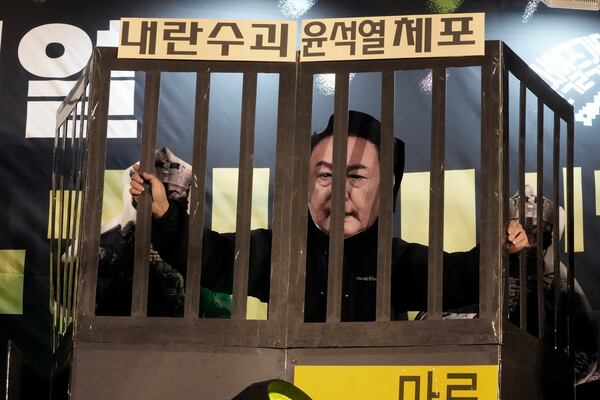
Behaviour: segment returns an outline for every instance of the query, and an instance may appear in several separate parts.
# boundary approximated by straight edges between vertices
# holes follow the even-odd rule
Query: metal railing
[[[52,185],[50,196],[49,230],[50,248],[50,297],[49,301],[52,318],[52,349],[56,352],[62,339],[72,325],[75,315],[75,305],[78,292],[78,284],[77,279],[81,265],[79,242],[81,236],[82,226],[81,216],[84,203],[83,190],[85,186],[85,161],[87,157],[87,140],[85,135],[89,118],[87,104],[87,97],[89,65],[84,71],[80,79],[57,111],[57,122],[53,156]]]

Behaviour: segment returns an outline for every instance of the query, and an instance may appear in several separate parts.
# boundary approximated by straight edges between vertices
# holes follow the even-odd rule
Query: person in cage
[[[559,277],[554,276],[554,247],[559,246],[565,227],[565,210],[561,207],[555,208],[552,200],[542,197],[542,224],[538,227],[537,214],[537,205],[538,197],[533,187],[525,184],[524,228],[528,236],[531,247],[525,254],[526,261],[527,311],[528,330],[536,336],[538,332],[537,293],[537,258],[541,256],[543,260],[543,275],[542,286],[544,302],[544,321],[545,337],[552,338],[555,330],[560,328],[560,332],[566,332],[567,318],[562,318],[557,329],[555,321],[556,302],[555,297],[555,285],[559,286],[560,300],[563,305],[568,305],[567,268],[559,259]],[[591,306],[583,289],[574,278],[572,315],[574,327],[573,340],[575,380],[577,384],[598,380],[597,372],[598,362],[598,328],[592,314]],[[520,287],[518,265],[511,262],[509,280],[509,318],[515,325],[519,325],[520,313]],[[519,208],[520,196],[518,192],[509,199],[509,218],[519,218]],[[542,254],[538,255],[538,250],[536,245],[538,228],[542,230]],[[558,213],[558,238],[553,238],[554,216],[555,209]]]
[[[136,208],[132,205],[131,196],[128,192],[130,177],[134,170],[131,166],[123,172],[121,179],[123,187],[121,213],[101,226],[100,242],[98,258],[98,273],[95,315],[116,316],[129,315],[131,309],[134,255]],[[184,295],[184,280],[180,273],[162,260],[155,250],[151,249],[149,264],[149,291],[148,316],[169,316],[174,317],[183,315]],[[163,182],[167,198],[186,205],[191,179],[191,166],[173,154],[170,149],[164,147],[155,151],[154,175]]]
[[[380,172],[379,151],[381,124],[371,115],[351,110],[348,116],[347,162],[344,227],[344,246],[341,320],[346,321],[371,321],[375,319],[375,306],[377,258],[377,223],[379,215],[379,184]],[[325,322],[326,310],[329,237],[331,205],[333,130],[334,116],[332,115],[325,130],[312,136],[309,179],[306,280],[304,317],[307,322]],[[187,264],[188,218],[185,205],[166,196],[163,183],[152,173],[132,173],[129,191],[135,201],[145,189],[144,181],[149,182],[152,198],[152,244],[163,259],[185,276]],[[392,314],[394,319],[406,319],[408,310],[425,310],[427,306],[427,283],[428,247],[418,244],[409,243],[394,237],[392,249]],[[479,272],[479,246],[467,252],[444,253],[443,261],[444,265],[443,310],[454,310],[470,306],[477,312]],[[204,235],[201,285],[203,289],[219,293],[232,293],[235,238],[234,234],[220,234],[206,229]],[[248,295],[269,302],[270,262],[272,232],[264,228],[251,231]],[[515,253],[529,245],[527,235],[517,220],[509,220],[506,230],[506,244],[510,253]],[[394,149],[394,178],[393,193],[396,200],[404,169],[404,142],[395,138]]]

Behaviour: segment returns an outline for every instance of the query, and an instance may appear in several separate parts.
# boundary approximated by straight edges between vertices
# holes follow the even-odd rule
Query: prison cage
[[[574,280],[573,240],[573,108],[544,82],[504,42],[486,41],[485,56],[297,63],[117,59],[115,48],[96,48],[88,66],[57,112],[50,231],[51,235],[54,372],[56,377],[69,373],[71,398],[90,399],[229,399],[251,383],[274,378],[299,383],[297,371],[305,367],[400,367],[427,366],[431,370],[421,378],[429,384],[445,366],[464,366],[476,373],[482,366],[495,366],[491,399],[573,398],[573,322],[571,313]],[[381,74],[381,132],[380,160],[383,171],[392,171],[396,71],[432,69],[430,217],[429,219],[427,318],[423,320],[394,321],[391,312],[392,196],[380,195],[378,227],[376,321],[346,322],[341,320],[345,180],[334,178],[328,264],[327,317],[324,323],[306,323],[303,317],[308,217],[306,192],[295,188],[307,188],[313,77],[323,73],[335,74],[333,176],[345,176],[349,73],[376,72]],[[111,71],[145,71],[144,109],[141,123],[141,170],[153,170],[161,72],[194,72],[196,83],[185,306],[183,318],[148,317],[148,253],[151,239],[151,205],[149,195],[142,196],[137,207],[131,316],[95,316],[103,179],[107,151],[107,122]],[[442,288],[443,229],[444,229],[445,110],[447,68],[481,67],[480,261],[478,319],[443,319]],[[561,257],[560,246],[554,245],[554,277],[560,277],[560,258],[567,263],[567,302],[555,283],[553,299],[544,299],[542,257],[536,258],[536,330],[529,326],[526,257],[521,255],[517,280],[519,281],[519,321],[509,321],[509,261],[505,246],[509,183],[509,75],[519,80],[518,193],[525,193],[526,100],[528,91],[537,98],[537,225],[541,225],[544,192],[544,108],[552,110],[552,193],[548,196],[554,202],[553,238],[559,238],[558,209],[562,168],[566,167],[567,257]],[[210,75],[219,72],[243,73],[240,151],[231,318],[199,318],[210,90]],[[246,319],[257,73],[279,74],[270,294],[267,320]],[[419,376],[393,376],[397,398],[409,398],[404,384],[414,382],[414,398],[436,398]],[[460,384],[453,389],[479,393],[472,374],[452,375]],[[382,174],[380,188],[391,188],[392,174]],[[552,315],[545,315],[544,302],[553,301]],[[524,196],[520,196],[520,222],[524,223]],[[542,229],[538,229],[537,252],[542,253]],[[547,321],[554,321],[551,332],[544,328]],[[479,388],[490,384],[479,380]]]

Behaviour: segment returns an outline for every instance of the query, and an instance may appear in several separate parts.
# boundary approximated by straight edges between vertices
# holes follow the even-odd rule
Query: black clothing
[[[367,230],[344,240],[344,260],[342,290],[341,321],[375,321],[376,299],[377,245],[378,224],[376,223]],[[406,311],[427,310],[427,289],[428,247],[418,244],[409,243],[394,237],[392,244],[392,315],[397,319],[405,319]],[[307,248],[306,298],[305,321],[325,321],[329,235],[317,228],[309,217]],[[444,253],[444,310],[478,303],[478,285],[479,277],[478,268],[479,252],[477,247],[469,252]]]
[[[344,241],[344,261],[342,291],[342,321],[369,321],[375,319],[377,240],[377,223],[367,230]],[[396,237],[393,241],[392,270],[392,314],[399,319],[408,311],[426,310],[427,306],[427,268],[428,250],[426,246],[408,243]],[[305,298],[305,321],[310,322],[325,321],[327,290],[328,235],[317,228],[309,217],[309,224],[307,238],[307,264]],[[444,253],[444,310],[478,303],[479,252],[477,247],[468,252]],[[235,239],[233,234],[220,234],[206,229],[204,235],[201,286],[217,292],[231,293],[232,286]],[[168,212],[160,219],[153,221],[152,243],[163,259],[185,276],[187,260],[187,246],[188,216],[183,207],[176,202],[172,202]],[[251,231],[249,283],[247,295],[256,297],[264,302],[269,302],[271,231],[263,229]]]
[[[176,269],[185,277],[186,273],[187,259],[188,215],[185,210],[185,205],[180,202],[171,201],[169,211],[160,219],[153,219],[152,232],[152,244],[163,260]],[[214,292],[223,293],[232,293],[233,285],[233,271],[235,244],[235,233],[229,233],[221,234],[207,229],[204,232],[201,286]],[[250,264],[248,290],[248,295],[267,302],[269,298],[271,231],[263,229],[252,230],[250,248]]]
[[[130,315],[131,309],[134,255],[135,229],[134,223],[129,223],[124,227],[117,225],[101,234],[99,252],[96,303],[96,315],[117,316],[123,316]],[[158,258],[154,252],[149,261],[148,316],[168,316],[172,317],[183,316],[184,302],[184,283],[183,278],[178,272]]]

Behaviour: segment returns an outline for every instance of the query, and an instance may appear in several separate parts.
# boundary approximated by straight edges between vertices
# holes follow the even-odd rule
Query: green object
[[[200,297],[200,316],[208,318],[230,318],[231,316],[232,295],[224,293],[212,291],[201,286]]]
[[[433,12],[442,14],[445,13],[452,13],[456,11],[462,4],[464,0],[428,0],[427,5],[428,9]]]
[[[278,393],[269,393],[269,400],[294,400],[282,394]]]
[[[311,400],[311,398],[305,393],[303,391],[292,384],[286,381],[277,379],[270,382],[268,387],[269,399],[272,400]]]
[[[255,383],[245,388],[242,392],[235,396],[232,400],[312,400],[307,394],[293,384],[280,379],[273,379]]]

